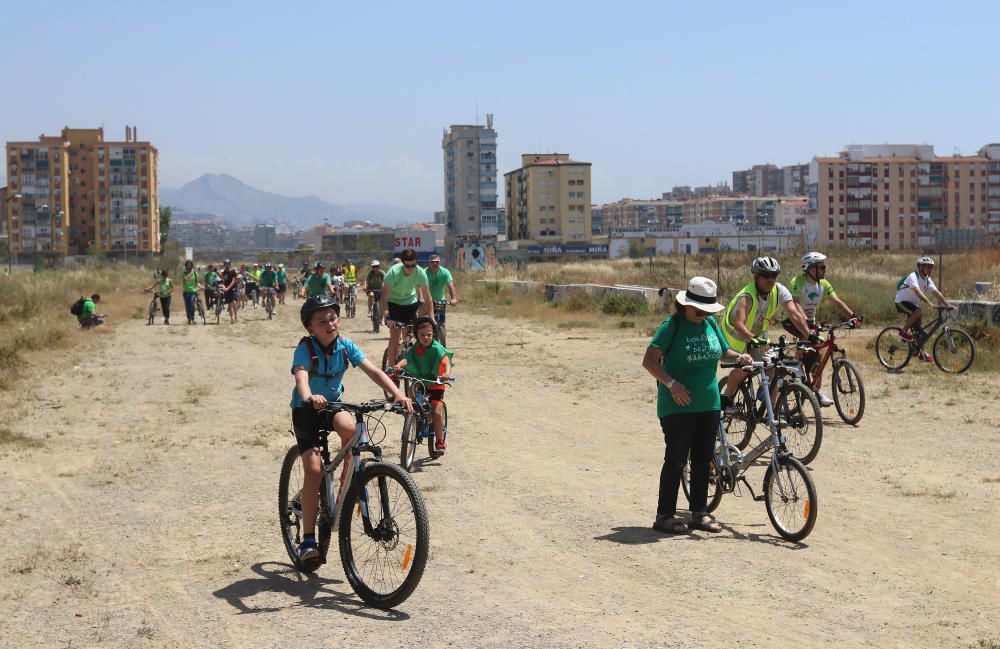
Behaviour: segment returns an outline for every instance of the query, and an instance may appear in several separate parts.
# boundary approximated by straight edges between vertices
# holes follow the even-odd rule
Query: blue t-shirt
[[[339,337],[334,341],[332,354],[328,356],[322,351],[321,347],[313,336],[307,341],[302,341],[297,347],[294,353],[291,371],[293,375],[299,366],[311,372],[312,366],[312,354],[318,351],[316,374],[309,377],[309,383],[312,393],[321,395],[329,401],[338,401],[343,391],[341,386],[343,377],[349,366],[357,367],[366,357],[351,340]],[[293,386],[290,407],[293,409],[304,405],[298,390]]]

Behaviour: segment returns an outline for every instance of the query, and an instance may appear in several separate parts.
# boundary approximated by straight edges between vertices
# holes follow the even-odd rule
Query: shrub
[[[633,316],[644,315],[648,314],[649,310],[648,305],[645,299],[640,297],[628,295],[609,295],[602,301],[601,308],[604,313],[610,315]]]

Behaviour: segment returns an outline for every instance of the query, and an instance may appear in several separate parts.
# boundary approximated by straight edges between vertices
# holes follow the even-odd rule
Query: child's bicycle
[[[921,329],[915,332],[914,339],[909,341],[902,337],[903,332],[900,327],[887,327],[878,334],[875,345],[876,358],[888,371],[900,371],[907,365],[913,355],[921,354],[923,346],[939,328],[942,330],[934,341],[932,348],[933,361],[942,372],[959,374],[965,372],[971,365],[975,356],[975,342],[969,334],[957,327],[948,324],[950,319],[945,314],[951,308],[937,305],[938,314],[927,329]]]
[[[155,317],[157,313],[159,304],[158,300],[159,298],[158,294],[150,290],[144,292],[153,292],[153,296],[148,310],[148,316],[147,325],[153,325]]]
[[[818,392],[822,375],[832,357],[832,382],[831,387],[835,408],[843,421],[855,426],[863,416],[865,408],[865,393],[863,381],[859,371],[853,363],[846,359],[846,351],[836,343],[836,331],[842,329],[852,329],[856,326],[849,321],[837,324],[823,324],[818,326],[818,334],[828,333],[826,339],[812,346],[820,356],[812,372],[807,371],[803,382],[815,392]]]
[[[400,465],[408,471],[412,470],[418,446],[426,439],[429,458],[439,459],[444,453],[436,449],[436,435],[434,430],[433,409],[426,392],[433,386],[441,386],[454,384],[454,377],[444,378],[439,376],[435,379],[424,379],[416,377],[403,369],[395,373],[395,378],[405,380],[405,387],[408,394],[409,386],[413,386],[414,414],[405,416],[400,443]],[[442,403],[443,416],[442,441],[447,439],[447,405]]]
[[[365,603],[378,608],[388,609],[399,605],[413,593],[423,574],[429,551],[429,519],[421,493],[409,474],[396,465],[382,461],[381,449],[369,436],[369,425],[385,434],[381,418],[387,412],[406,414],[403,406],[385,400],[356,404],[333,402],[321,412],[331,420],[335,412],[346,411],[356,416],[356,433],[331,461],[328,445],[329,431],[321,431],[322,478],[319,493],[319,508],[316,531],[321,560],[317,565],[306,565],[299,560],[297,549],[302,540],[301,492],[304,474],[299,448],[294,444],[287,452],[280,472],[278,505],[280,528],[287,553],[297,570],[311,573],[326,561],[333,529],[337,529],[342,567],[352,588]],[[340,479],[336,477],[342,461],[346,468]]]
[[[809,471],[786,447],[786,438],[769,399],[763,399],[766,409],[766,416],[761,423],[766,424],[769,434],[757,446],[745,453],[729,442],[726,432],[726,415],[721,418],[717,433],[714,455],[709,467],[709,491],[706,510],[711,513],[718,507],[724,494],[735,492],[740,482],[746,487],[755,501],[764,501],[769,519],[776,531],[784,538],[791,541],[800,541],[810,534],[816,522],[818,501],[815,487]],[[755,494],[745,476],[747,469],[769,450],[771,454],[763,479],[761,495]],[[770,358],[744,367],[759,374],[766,393],[770,385],[766,369],[779,363],[780,359]],[[690,497],[690,481],[691,469],[690,459],[684,468],[681,482],[685,496]],[[736,368],[738,363],[721,363],[722,368]]]

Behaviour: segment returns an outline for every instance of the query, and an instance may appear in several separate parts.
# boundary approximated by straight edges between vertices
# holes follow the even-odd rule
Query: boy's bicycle
[[[940,327],[941,331],[932,345],[933,361],[941,371],[948,373],[962,373],[969,369],[975,357],[975,343],[970,335],[956,326],[948,324],[950,318],[945,315],[945,311],[950,311],[950,307],[936,306],[938,314],[927,329],[914,327],[914,339],[909,341],[902,338],[902,329],[898,327],[887,327],[878,334],[875,345],[876,358],[888,371],[900,371],[907,365],[913,355],[921,353],[923,345],[929,340]]]
[[[447,300],[433,301],[433,314],[436,326],[435,337],[441,345],[446,347],[446,334],[444,324],[445,315],[448,304]]]
[[[346,292],[345,305],[345,311],[348,318],[354,318],[356,314],[357,293],[355,284],[350,284]]]
[[[302,572],[310,572],[326,561],[333,529],[337,529],[341,562],[351,588],[369,605],[383,609],[396,607],[412,594],[422,577],[429,551],[429,519],[422,495],[410,475],[398,466],[382,461],[381,449],[369,437],[369,424],[385,433],[381,418],[386,411],[406,415],[404,406],[386,401],[358,403],[331,402],[322,412],[332,419],[333,414],[343,411],[353,414],[356,420],[356,433],[331,461],[328,445],[329,431],[321,431],[322,478],[319,491],[319,510],[315,532],[322,560],[315,566],[304,565],[298,558],[297,549],[302,539],[301,493],[304,471],[298,446],[293,445],[284,457],[279,480],[279,522],[286,550],[295,567]],[[343,461],[346,469],[339,479],[336,475]]]
[[[755,501],[764,501],[769,519],[776,531],[784,538],[791,541],[800,541],[809,535],[816,523],[818,502],[816,490],[809,471],[787,448],[779,413],[775,411],[768,399],[763,399],[765,410],[761,423],[767,426],[768,434],[756,447],[745,453],[729,442],[726,430],[727,414],[721,418],[717,433],[714,455],[709,467],[709,492],[706,510],[711,513],[718,507],[724,493],[734,493],[741,482],[746,487]],[[771,454],[763,479],[761,495],[756,495],[745,476],[747,469],[769,450]],[[780,358],[771,358],[746,366],[759,375],[766,393],[770,385],[766,370],[769,366],[776,367],[782,362]],[[684,468],[681,482],[685,496],[690,497],[690,459]],[[721,363],[722,368],[736,368],[738,363]]]
[[[863,416],[865,407],[865,393],[862,378],[856,366],[846,358],[846,351],[836,343],[836,331],[842,329],[853,329],[854,325],[849,322],[818,325],[818,334],[828,333],[826,339],[817,344],[810,344],[820,356],[812,372],[806,370],[804,383],[814,391],[818,392],[822,375],[828,362],[832,361],[832,389],[834,405],[841,419],[850,425],[856,425]]]
[[[767,408],[772,402],[780,426],[787,434],[786,444],[793,455],[804,464],[810,463],[817,455],[822,441],[823,426],[819,402],[811,388],[804,385],[805,375],[801,362],[791,356],[788,348],[796,345],[788,342],[781,336],[778,342],[769,344],[765,362],[769,371],[774,371],[774,376],[765,386],[760,371],[750,371],[737,387],[731,406],[726,409],[726,423],[728,436],[740,450],[746,449],[753,439],[758,425],[766,425]],[[801,352],[813,349],[803,344],[794,347]],[[768,432],[764,427],[758,436],[759,442]],[[719,381],[720,390],[725,386],[726,378]],[[771,399],[764,398],[766,394],[771,394]]]
[[[414,414],[405,416],[400,443],[400,465],[408,471],[412,470],[417,448],[423,440],[427,440],[428,453],[431,459],[437,459],[444,454],[435,448],[436,437],[433,419],[433,409],[426,391],[433,386],[442,386],[454,383],[454,376],[446,379],[439,376],[435,379],[422,379],[414,376],[408,372],[404,368],[395,373],[396,377],[405,381],[408,395],[409,386],[413,385]],[[447,440],[447,405],[442,402],[443,418],[442,439]]]

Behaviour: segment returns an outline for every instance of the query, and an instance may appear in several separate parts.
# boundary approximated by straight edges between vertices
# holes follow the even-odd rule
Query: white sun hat
[[[690,280],[686,291],[681,291],[676,295],[676,299],[680,304],[693,306],[703,311],[710,313],[715,313],[724,309],[725,307],[717,302],[717,286],[715,282],[708,278],[695,276]]]

